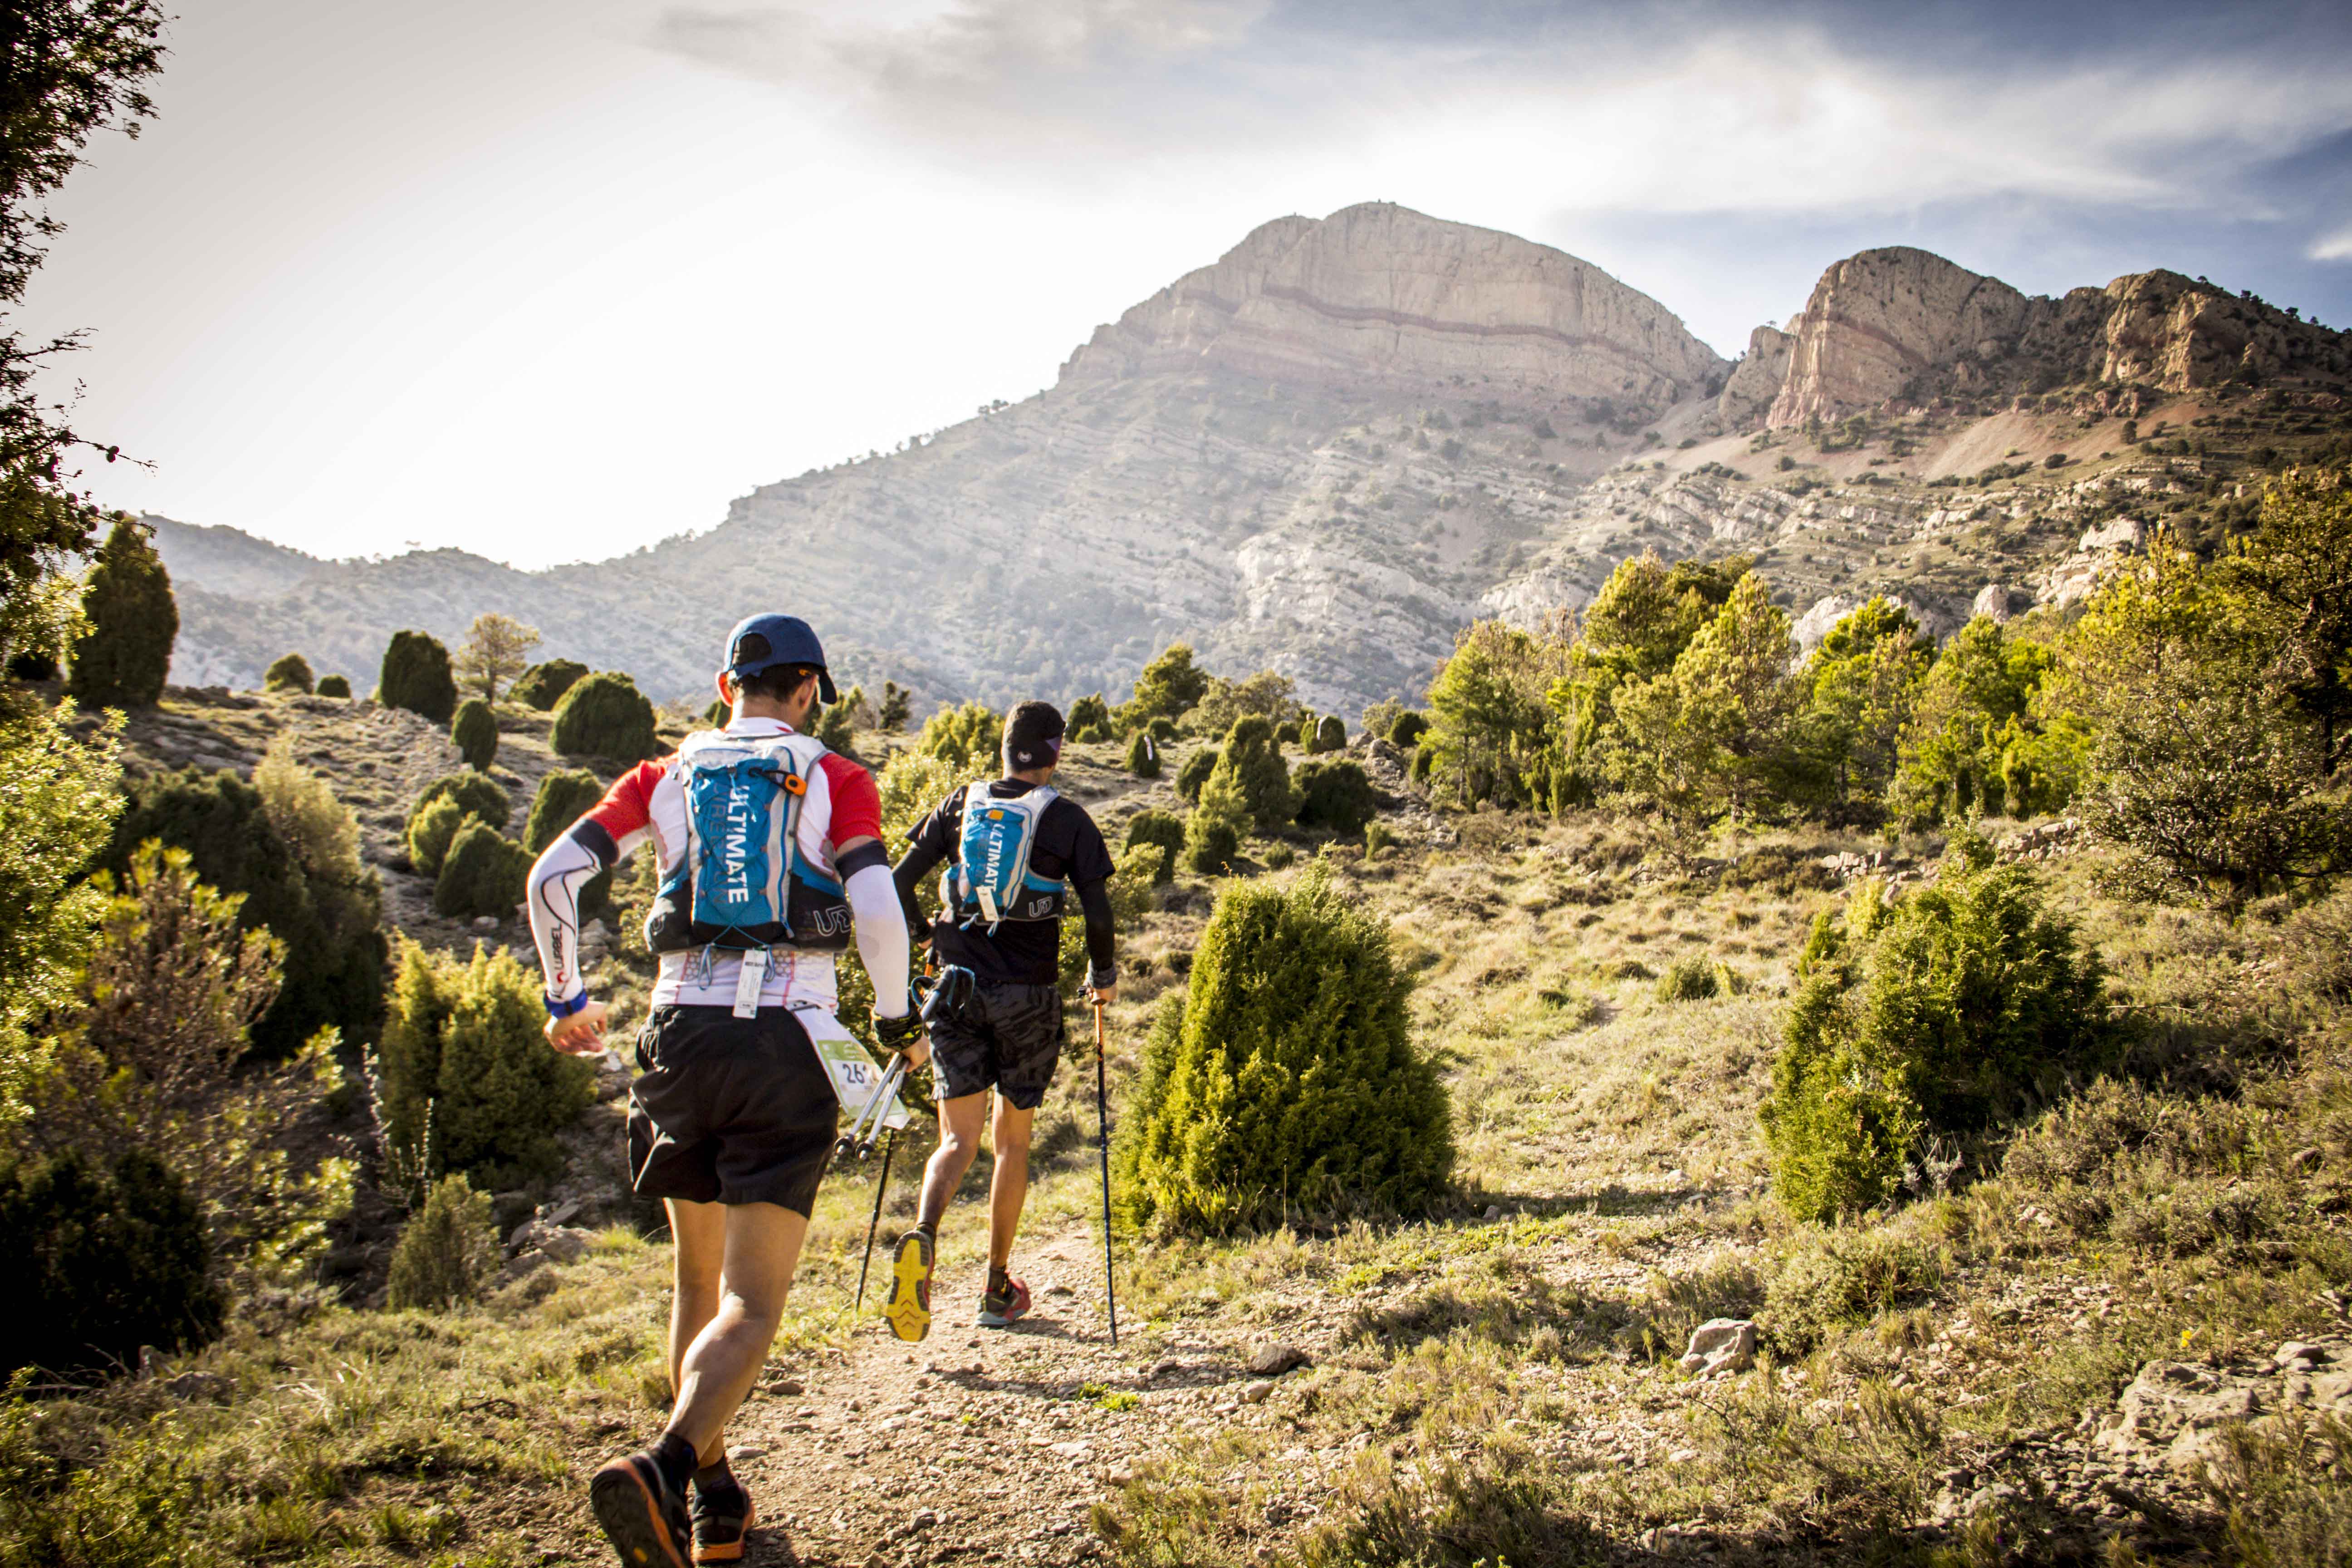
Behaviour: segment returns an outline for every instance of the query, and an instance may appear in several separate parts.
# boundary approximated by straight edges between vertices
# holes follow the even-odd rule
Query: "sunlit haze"
[[[1727,356],[1756,323],[1792,314],[1826,263],[1867,245],[1917,244],[2039,292],[2168,265],[2345,325],[2352,317],[2352,78],[2336,8],[1928,6],[1897,21],[1859,6],[1601,8],[1500,4],[1462,9],[1171,0],[700,8],[613,0],[187,0],[141,139],[104,138],[53,209],[68,225],[27,303],[39,330],[89,329],[79,424],[145,462],[93,475],[100,500],[341,556],[452,545],[525,566],[608,556],[719,521],[731,496],[1035,393],[1092,329],[1276,216],[1380,198],[1560,246],[1660,300]]]

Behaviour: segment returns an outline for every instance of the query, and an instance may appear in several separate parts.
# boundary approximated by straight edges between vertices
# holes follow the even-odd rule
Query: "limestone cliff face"
[[[1344,209],[1319,222],[1292,216],[1261,226],[1213,266],[1192,272],[1099,331],[1063,368],[1064,383],[1206,369],[1339,386],[1373,381],[1396,391],[1474,384],[1496,400],[1549,408],[1573,399],[1605,397],[1656,409],[1715,388],[1727,366],[1661,305],[1570,255],[1503,233],[1438,220],[1391,204],[1370,204]]]
[[[2078,288],[2059,298],[2030,296],[1925,251],[1894,247],[1860,253],[1828,268],[1793,327],[1786,370],[1763,422],[1775,428],[1828,420],[1899,399],[2012,395],[2088,380],[2138,384],[2178,394],[2242,376],[2341,379],[2352,375],[2352,336],[2304,321],[2265,304],[2166,270],[2122,277],[2102,289]],[[1734,409],[1750,409],[1761,374],[1743,377],[1744,362],[1722,400],[1724,417],[1743,427]]]
[[[1978,275],[1928,252],[1905,247],[1863,252],[1831,267],[1817,284],[1794,332],[1786,376],[1767,419],[1775,427],[1834,417],[1899,396],[1925,370],[1969,356],[1989,357],[2016,339],[2028,313],[2028,297],[1997,280]]]
[[[1790,334],[1767,324],[1757,327],[1751,334],[1748,352],[1732,369],[1718,400],[1717,414],[1727,427],[1736,429],[1749,428],[1769,411],[1786,379],[1793,340]]]

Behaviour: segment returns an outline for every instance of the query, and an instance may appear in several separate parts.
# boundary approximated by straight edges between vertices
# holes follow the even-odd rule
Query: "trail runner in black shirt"
[[[1066,881],[1074,890],[1086,920],[1089,999],[1108,1003],[1115,994],[1114,932],[1107,884],[1115,864],[1099,830],[1083,807],[1057,795],[1035,816],[1028,862],[1029,888],[1043,896],[993,920],[970,907],[946,906],[929,933],[942,973],[967,971],[970,982],[956,984],[953,1005],[933,1010],[929,1047],[938,1088],[940,1142],[926,1171],[918,1225],[898,1243],[887,1319],[901,1340],[919,1341],[928,1334],[938,1224],[977,1153],[991,1088],[995,1090],[988,1282],[977,1321],[983,1327],[1005,1327],[1029,1310],[1029,1289],[1009,1272],[1010,1257],[1026,1194],[1031,1124],[1060,1059],[1066,1032],[1058,976],[1061,900],[1056,889]],[[911,926],[920,924],[914,889],[943,867],[957,868],[973,791],[985,802],[1028,801],[1034,792],[1050,789],[1064,734],[1063,717],[1048,704],[1031,701],[1013,710],[1002,743],[1006,776],[994,784],[969,784],[948,795],[910,835],[910,847],[892,872]]]

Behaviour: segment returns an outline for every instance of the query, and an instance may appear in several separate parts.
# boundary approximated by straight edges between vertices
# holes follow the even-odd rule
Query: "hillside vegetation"
[[[1039,1110],[1023,1250],[1040,1310],[1003,1336],[953,1327],[978,1293],[989,1170],[974,1168],[941,1233],[940,1328],[909,1351],[859,1310],[865,1226],[908,1219],[929,1127],[831,1173],[772,1359],[730,1436],[761,1516],[751,1562],[1528,1568],[1599,1561],[2346,1563],[2352,1552],[2352,532],[2341,334],[2169,273],[2035,301],[1915,251],[1870,252],[1832,268],[1797,326],[1726,366],[1655,306],[1568,257],[1381,205],[1278,223],[1096,335],[1051,395],[910,443],[898,474],[987,461],[1033,484],[1057,442],[1154,499],[1113,530],[1079,506],[1012,630],[1009,577],[969,571],[963,597],[929,592],[972,557],[874,548],[928,520],[866,463],[761,493],[726,531],[645,555],[531,666],[547,577],[446,624],[312,639],[337,574],[213,542],[282,615],[178,585],[153,528],[92,508],[60,465],[89,444],[26,391],[36,350],[0,331],[0,1243],[19,1271],[0,1414],[0,1566],[418,1563],[478,1568],[597,1560],[580,1479],[666,1410],[667,1236],[621,1170],[629,1061],[552,1055],[520,900],[526,866],[625,769],[709,720],[700,653],[635,665],[610,650],[716,647],[646,617],[709,556],[826,540],[790,582],[843,621],[844,695],[813,728],[876,772],[893,845],[954,785],[994,773],[1000,711],[963,689],[1062,698],[1072,727],[1057,782],[1115,844],[1120,989]],[[41,12],[39,46],[71,68],[0,174],[0,305],[16,300],[39,257],[37,208],[95,132],[142,118],[163,18],[138,5]],[[1471,267],[1377,306],[1380,397],[1298,378],[1286,354],[1333,301],[1284,281],[1302,270],[1377,294],[1391,270],[1324,268],[1330,246],[1370,234],[1504,258],[1563,326],[1436,331],[1494,278]],[[581,963],[624,1042],[648,1009],[645,858],[586,889]],[[1892,359],[1834,351],[1874,312],[1936,330]],[[897,658],[877,626],[921,610],[958,666]],[[1638,326],[1648,359],[1567,331],[1589,298]],[[187,661],[237,686],[168,682],[179,625],[212,639]],[[845,958],[840,1013],[864,1031],[873,987]]]
[[[1030,1237],[1042,1310],[1034,1331],[906,1356],[852,1310],[873,1164],[828,1182],[776,1361],[735,1436],[778,1550],[908,1563],[1005,1552],[1045,1562],[1555,1563],[1611,1554],[2310,1561],[2340,1547],[2352,1191],[2352,911],[2334,882],[2345,861],[2341,483],[2302,473],[2206,554],[2158,535],[2074,614],[1972,623],[1939,644],[1883,601],[1856,607],[1803,659],[1757,567],[1632,558],[1576,623],[1469,632],[1415,710],[1391,703],[1334,731],[1276,675],[1223,678],[1171,649],[1119,707],[1084,698],[1062,781],[1120,847],[1123,996],[1109,1016],[1109,1083],[1121,1122],[1118,1350],[1103,1334],[1090,1072],[1065,1072],[1040,1114]],[[239,1197],[187,1170],[214,1239],[203,1277],[226,1310],[157,1335],[146,1374],[49,1372],[6,1410],[5,1539],[26,1562],[568,1561],[592,1552],[575,1477],[663,1401],[659,1221],[619,1181],[618,1070],[514,1100],[474,1091],[501,1051],[541,1068],[523,925],[509,911],[450,921],[410,849],[422,815],[446,805],[478,834],[544,836],[593,796],[530,702],[499,702],[497,759],[476,773],[424,717],[288,689],[227,697],[173,691],[110,732],[134,778],[186,762],[249,772],[269,749],[331,783],[403,950],[379,1046],[327,1040],[236,1091],[270,1095],[280,1185]],[[846,702],[830,732],[878,771],[894,834],[956,781],[988,772],[995,715],[973,704],[900,730]],[[625,1037],[652,974],[635,927],[652,889],[642,865],[624,875],[584,956]],[[1393,1152],[1315,1131],[1335,1050],[1392,1063]],[[1324,921],[1350,952],[1223,990],[1292,921]],[[946,1298],[970,1288],[987,1173],[975,1171],[943,1237]],[[897,1155],[885,1218],[911,1215],[921,1127]],[[2143,725],[2157,676],[2183,681],[2179,733]],[[1203,1105],[1272,1117],[1221,1153]],[[1042,1469],[1026,1490],[999,1482],[1004,1444],[1026,1440]],[[2202,742],[2232,723],[2263,745],[2218,771]],[[87,1525],[129,1508],[149,1522],[137,1546]],[[1205,815],[1227,836],[1204,871],[1188,855]],[[865,1476],[870,1505],[844,1507],[834,1475]],[[2198,719],[2200,691],[2258,697]],[[1370,824],[1316,815],[1357,798]]]

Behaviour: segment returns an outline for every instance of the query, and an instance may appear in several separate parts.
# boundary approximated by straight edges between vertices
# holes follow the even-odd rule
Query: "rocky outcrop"
[[[1793,341],[1792,335],[1768,324],[1754,329],[1747,354],[1733,366],[1717,404],[1718,418],[1732,430],[1750,428],[1769,411],[1786,379]]]
[[[2231,297],[2211,284],[2164,270],[2119,278],[2103,289],[2078,288],[2060,298],[2032,297],[1923,250],[1892,247],[1861,253],[1827,269],[1793,328],[1788,367],[1764,420],[1772,428],[1831,420],[1899,399],[2011,395],[2085,382],[2111,382],[2179,393],[2232,379],[2311,378],[2333,382],[2352,377],[2352,339],[2248,297]]]
[[[1320,221],[1289,216],[1261,226],[1213,266],[1194,271],[1100,330],[1062,369],[1064,383],[1209,370],[1346,386],[1374,380],[1393,390],[1478,385],[1482,396],[1549,409],[1574,399],[1609,398],[1658,409],[1718,385],[1727,365],[1660,304],[1572,256],[1505,233],[1442,221],[1389,203],[1348,207]]]
[[[1931,253],[1907,247],[1862,252],[1831,267],[1817,284],[1795,329],[1787,374],[1767,418],[1774,428],[1837,416],[1899,396],[1927,368],[2000,355],[2015,340],[2028,317],[2028,298],[2004,283],[1969,271]]]

